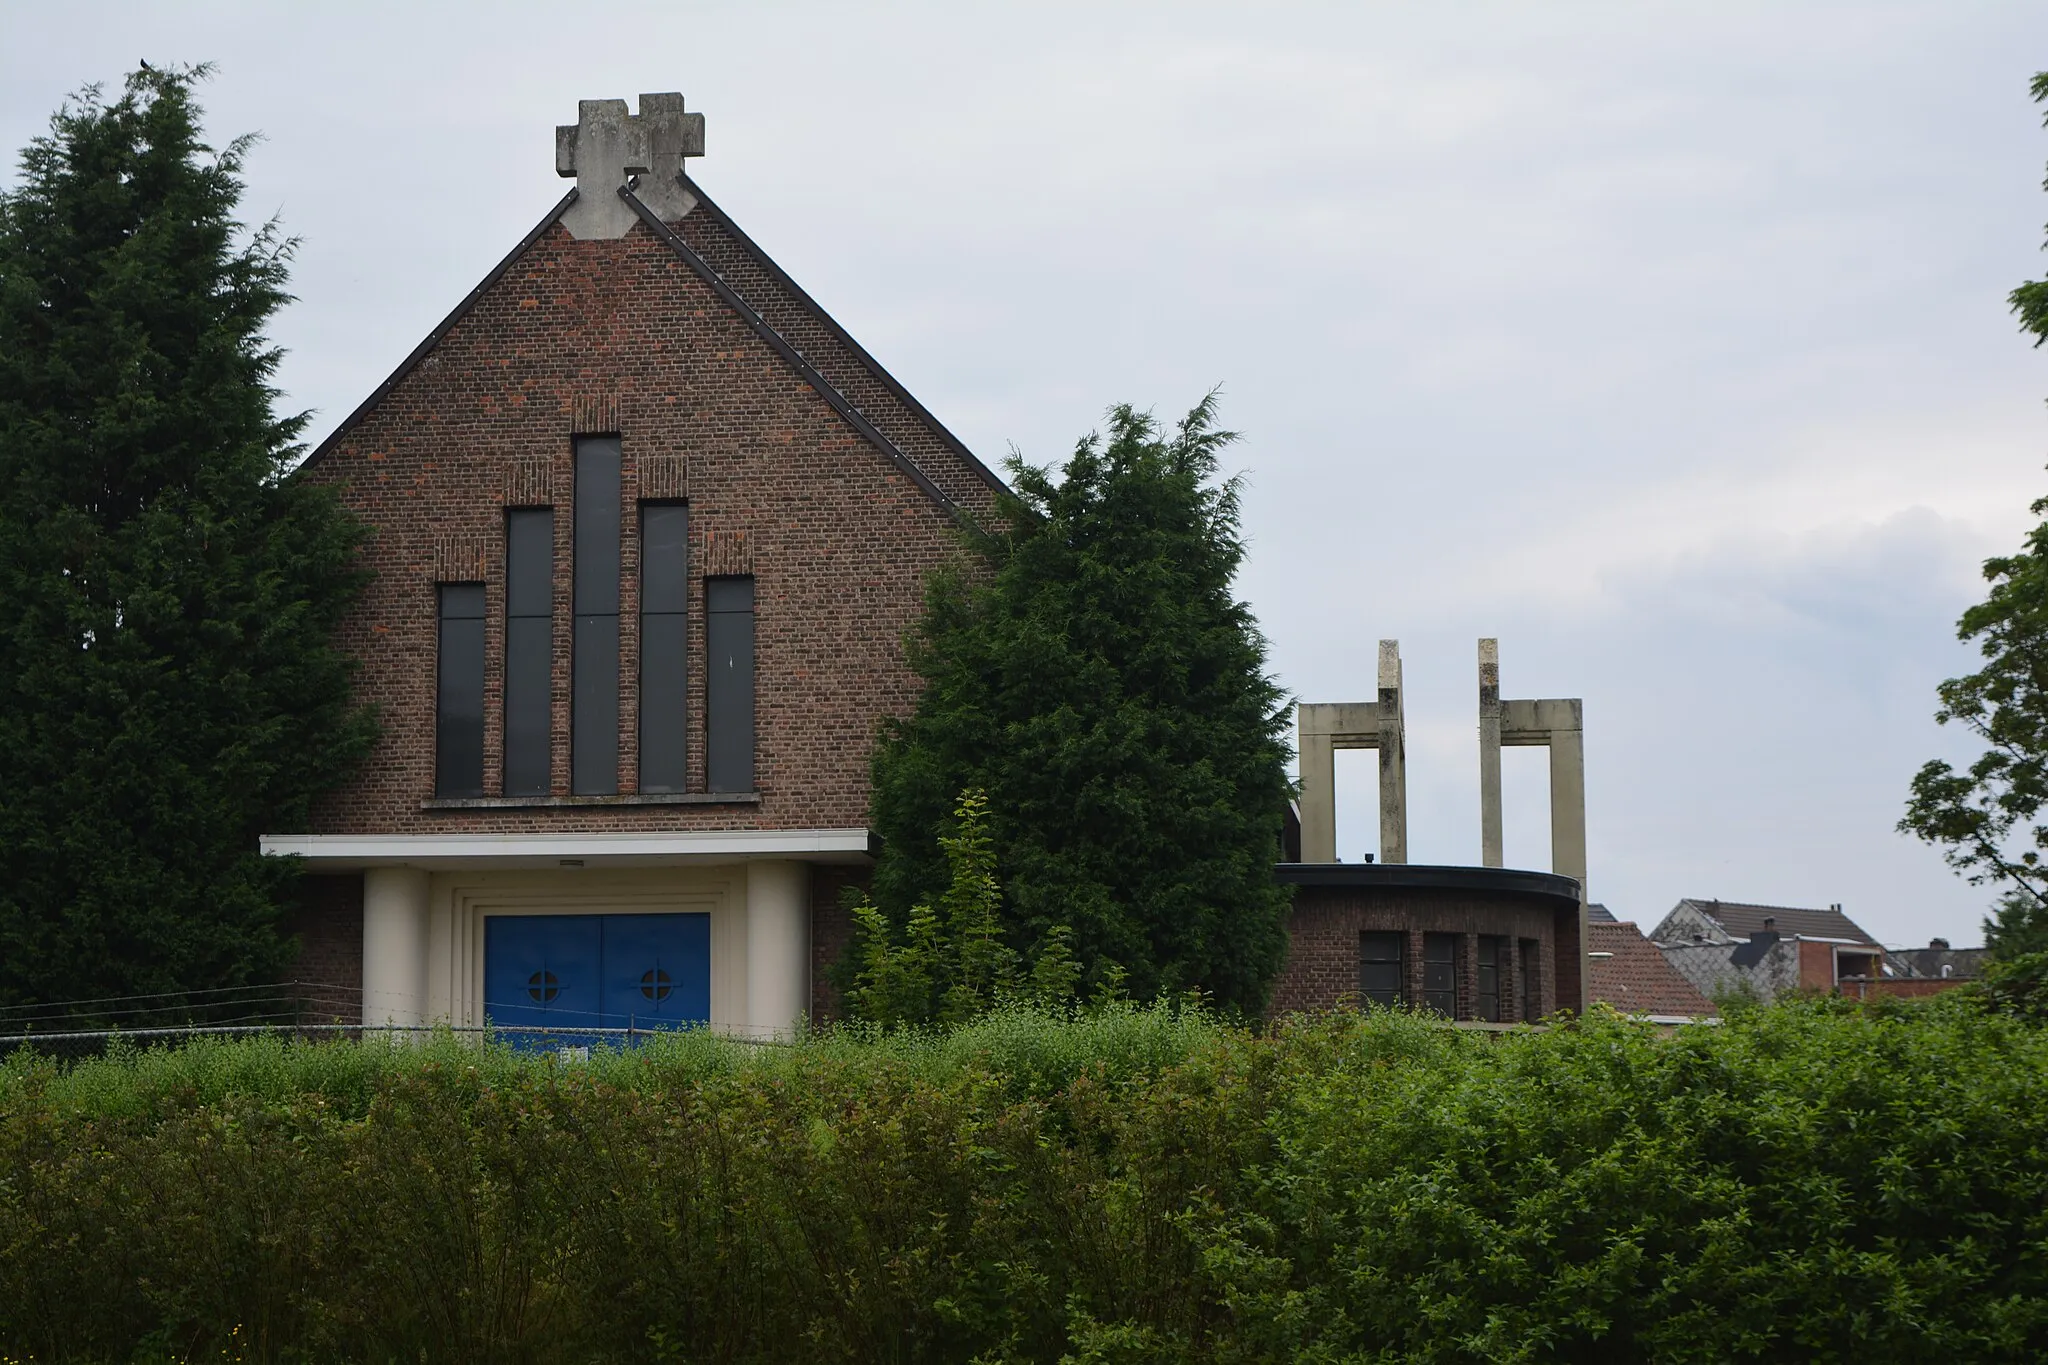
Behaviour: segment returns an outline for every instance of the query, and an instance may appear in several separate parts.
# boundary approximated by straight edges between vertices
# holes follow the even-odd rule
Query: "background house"
[[[1887,976],[1886,949],[1844,914],[1839,904],[1822,909],[1774,906],[1691,898],[1682,899],[1648,934],[1673,968],[1709,998],[1729,991],[1745,991],[1765,1001],[1792,990],[1833,991],[1843,979]]]

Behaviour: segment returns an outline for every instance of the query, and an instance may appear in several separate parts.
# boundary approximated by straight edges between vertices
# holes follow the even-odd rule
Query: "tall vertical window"
[[[506,796],[547,795],[550,789],[553,632],[553,511],[548,507],[509,510],[506,528],[506,605],[503,776]]]
[[[1522,1022],[1535,1023],[1541,1018],[1540,966],[1540,945],[1537,940],[1523,939],[1519,941],[1519,955],[1517,979],[1518,1013]]]
[[[1493,936],[1480,936],[1477,945],[1475,1017],[1490,1022],[1500,1022],[1500,975],[1506,940]]]
[[[682,792],[686,784],[686,640],[688,585],[688,511],[681,503],[648,503],[641,508],[641,586],[639,740],[639,790],[643,792]]]
[[[442,797],[480,797],[483,793],[483,762],[485,591],[483,584],[443,584],[439,589],[439,633],[437,672],[436,795]]]
[[[1364,1003],[1395,1007],[1403,1003],[1404,989],[1403,971],[1405,933],[1371,931],[1361,933],[1361,960],[1360,995]]]
[[[617,436],[577,438],[575,445],[575,478],[572,661],[571,786],[575,794],[607,795],[617,793],[620,669],[619,628],[621,517],[621,445]]]
[[[1425,1008],[1448,1017],[1455,1017],[1457,1000],[1457,953],[1459,936],[1454,934],[1429,933],[1424,935],[1423,965],[1424,969],[1423,1004]]]
[[[730,793],[752,792],[755,783],[754,758],[755,720],[754,640],[755,586],[753,577],[724,577],[706,579],[706,640],[707,784],[711,792]]]

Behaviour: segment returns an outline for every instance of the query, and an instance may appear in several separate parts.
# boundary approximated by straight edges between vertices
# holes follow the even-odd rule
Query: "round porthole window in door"
[[[541,970],[530,975],[527,985],[527,992],[530,998],[543,1004],[550,1003],[557,998],[561,990],[559,979],[552,971]]]
[[[644,973],[640,980],[640,992],[644,998],[653,1001],[665,1000],[671,995],[673,988],[671,977],[667,971],[657,967]]]

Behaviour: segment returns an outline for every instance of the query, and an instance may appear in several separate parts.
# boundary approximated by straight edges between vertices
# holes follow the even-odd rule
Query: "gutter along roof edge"
[[[932,430],[951,451],[966,462],[971,470],[994,490],[1008,492],[1008,484],[964,444],[843,327],[766,252],[685,172],[681,177],[686,189],[699,201],[699,207],[708,212],[786,291],[843,345],[895,397]]]
[[[850,401],[697,252],[626,187],[620,187],[619,194],[658,237],[731,308],[766,343],[788,363],[865,440],[872,445],[953,518],[972,526],[974,518],[947,496],[925,472]]]

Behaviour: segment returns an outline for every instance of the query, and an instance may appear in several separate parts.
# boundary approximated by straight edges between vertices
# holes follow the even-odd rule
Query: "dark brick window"
[[[516,796],[546,795],[550,791],[554,540],[553,511],[549,508],[510,509],[506,524],[506,604],[503,777],[505,794]]]
[[[641,507],[641,587],[639,745],[639,789],[644,792],[682,792],[686,782],[686,666],[688,510],[682,503],[646,503]]]
[[[485,646],[485,587],[481,584],[444,584],[439,587],[439,634],[437,672],[436,795],[442,797],[474,797],[482,795]]]
[[[575,444],[575,478],[572,664],[571,783],[574,794],[608,795],[617,793],[620,660],[619,614],[621,547],[621,444],[617,436],[577,437]]]
[[[727,793],[752,792],[755,783],[754,648],[755,584],[751,575],[706,579],[706,634],[707,780],[709,791]]]
[[[1423,1007],[1451,1018],[1457,1015],[1457,979],[1459,935],[1427,932],[1424,936],[1423,957]]]
[[[1364,1003],[1395,1007],[1403,1003],[1405,933],[1368,931],[1360,935],[1360,996]]]
[[[1475,1017],[1488,1022],[1501,1022],[1501,994],[1500,987],[1502,960],[1508,951],[1507,940],[1494,936],[1481,935],[1477,942]]]
[[[1519,941],[1519,957],[1517,974],[1518,1017],[1524,1022],[1535,1023],[1541,1018],[1540,974],[1540,945],[1537,940],[1523,939]]]

